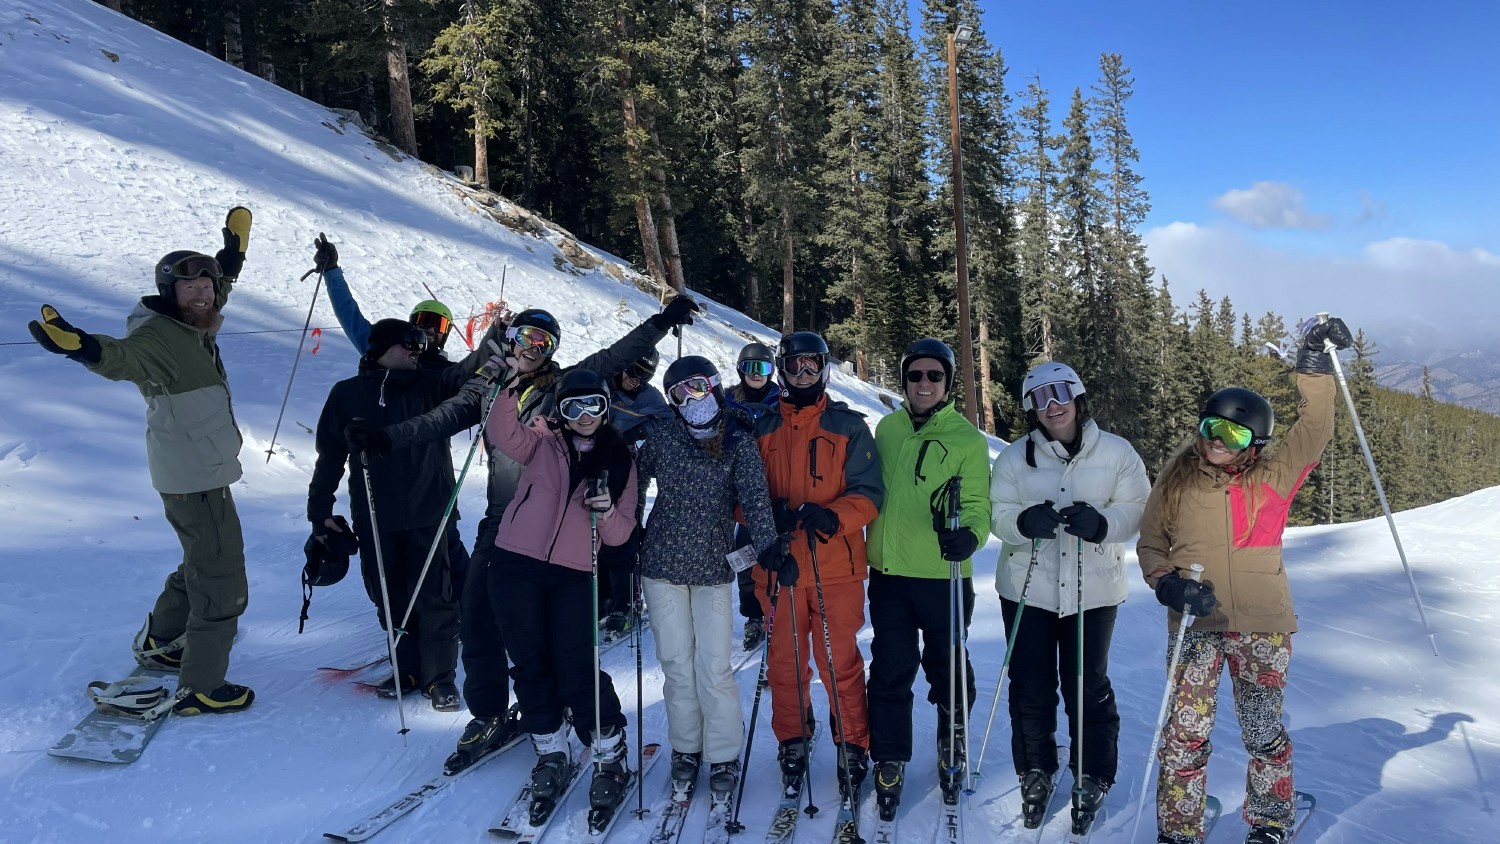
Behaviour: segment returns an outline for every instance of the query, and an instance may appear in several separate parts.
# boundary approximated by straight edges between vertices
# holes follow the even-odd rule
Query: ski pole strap
[[[152,678],[145,676],[133,676],[117,682],[93,681],[88,684],[87,693],[98,711],[102,714],[125,717],[143,721],[152,721],[164,714],[176,703],[176,697],[163,686],[139,688],[145,684],[152,682]]]
[[[303,596],[299,620],[298,635],[304,633],[305,623],[309,618],[310,603],[312,595],[312,589],[309,583],[305,568],[301,577],[301,581]]]

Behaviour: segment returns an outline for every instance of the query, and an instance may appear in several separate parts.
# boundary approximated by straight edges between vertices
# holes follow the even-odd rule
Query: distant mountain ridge
[[[1445,351],[1411,359],[1380,364],[1380,359],[1390,353],[1378,355],[1375,371],[1377,382],[1383,386],[1414,394],[1421,394],[1423,367],[1429,368],[1434,396],[1441,401],[1500,415],[1500,351],[1471,349],[1459,352]]]

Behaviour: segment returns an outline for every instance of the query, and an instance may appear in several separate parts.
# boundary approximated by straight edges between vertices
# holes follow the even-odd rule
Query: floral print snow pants
[[[1293,801],[1292,748],[1290,738],[1282,723],[1283,694],[1291,652],[1291,634],[1277,633],[1187,632],[1174,683],[1175,690],[1171,714],[1163,730],[1157,791],[1158,830],[1162,839],[1183,844],[1195,844],[1203,839],[1203,816],[1206,794],[1206,766],[1212,750],[1210,738],[1215,719],[1217,691],[1224,664],[1228,663],[1236,714],[1241,727],[1241,737],[1250,757],[1246,783],[1245,819],[1249,824],[1290,827],[1294,817]]]

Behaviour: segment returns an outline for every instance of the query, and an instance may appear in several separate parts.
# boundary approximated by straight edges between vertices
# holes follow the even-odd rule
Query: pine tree
[[[1024,105],[1018,111],[1023,139],[1019,163],[1019,184],[1023,192],[1018,258],[1022,284],[1022,317],[1025,348],[1031,361],[1057,360],[1062,357],[1061,339],[1070,332],[1064,321],[1069,309],[1068,293],[1061,276],[1052,204],[1058,187],[1057,166],[1053,156],[1062,147],[1063,139],[1052,132],[1048,98],[1038,76],[1034,76],[1027,88]]]

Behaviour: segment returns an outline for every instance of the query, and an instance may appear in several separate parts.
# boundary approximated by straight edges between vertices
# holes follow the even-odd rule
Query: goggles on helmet
[[[537,326],[521,326],[508,329],[507,338],[518,345],[523,349],[537,348],[543,356],[550,357],[556,350],[558,346],[558,340],[553,334]]]
[[[192,280],[206,275],[217,282],[223,275],[222,270],[218,262],[212,257],[204,255],[190,255],[164,267],[165,271],[169,273],[174,279],[183,280]]]
[[[1038,412],[1043,411],[1052,403],[1064,405],[1071,403],[1075,397],[1071,385],[1067,382],[1054,382],[1052,383],[1044,384],[1032,390],[1029,394],[1033,407]]]
[[[1219,440],[1227,447],[1234,450],[1242,450],[1250,446],[1254,438],[1254,433],[1250,428],[1225,418],[1216,416],[1206,416],[1200,422],[1199,433],[1206,440]]]
[[[741,375],[746,376],[770,377],[774,370],[774,364],[770,361],[758,360],[746,360],[739,363],[737,368]]]
[[[826,364],[825,356],[818,354],[800,354],[782,358],[781,365],[787,376],[798,376],[810,374],[821,374]]]
[[[449,332],[452,326],[452,319],[434,311],[420,311],[413,314],[410,319],[411,324],[425,331],[430,331],[439,337],[445,337]]]
[[[609,404],[608,400],[605,396],[594,394],[590,395],[574,396],[560,400],[558,406],[561,416],[568,421],[576,421],[584,416],[601,417],[607,412]]]
[[[719,385],[719,377],[712,376],[697,375],[674,384],[669,389],[669,396],[673,403],[680,405],[691,399],[700,399],[707,395],[711,394],[714,388]]]

